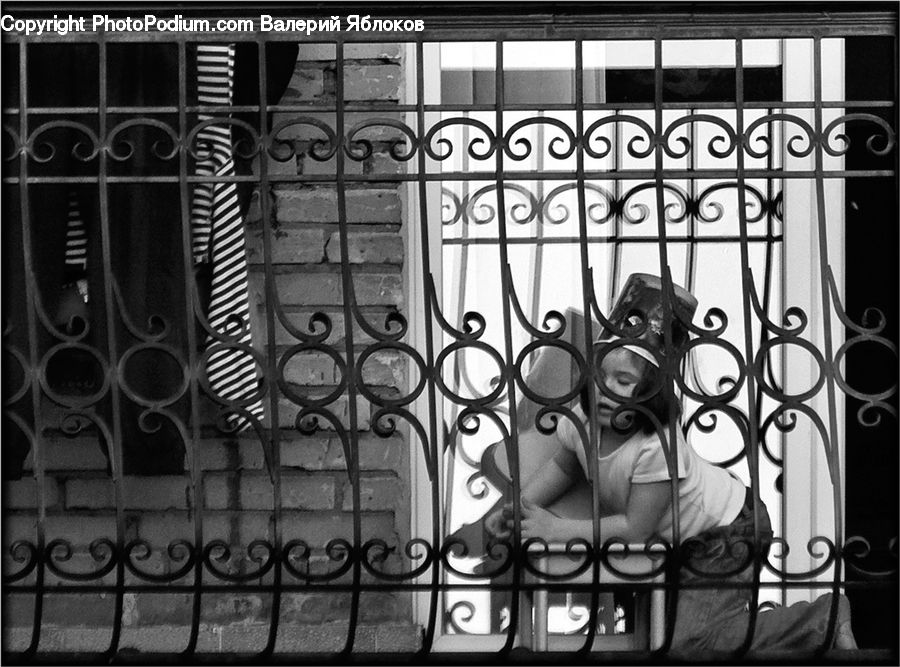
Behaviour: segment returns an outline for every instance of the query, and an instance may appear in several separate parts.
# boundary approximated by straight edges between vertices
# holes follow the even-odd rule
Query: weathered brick
[[[245,546],[254,540],[260,539],[271,541],[273,537],[272,529],[273,519],[271,511],[254,511],[245,509],[236,511],[221,511],[204,513],[204,535],[206,540],[217,538],[227,540],[232,539],[234,544]]]
[[[282,97],[281,104],[290,104],[296,102],[306,102],[313,101],[322,96],[324,92],[324,73],[321,68],[311,67],[296,67]]]
[[[352,542],[353,530],[353,512],[293,512],[284,516],[283,531],[284,540],[299,539],[306,541],[311,548],[323,548],[331,540],[341,538]],[[398,536],[392,512],[366,512],[361,517],[361,532],[363,542],[376,538],[383,539],[390,545],[398,544]]]
[[[343,305],[343,297],[340,272],[304,272],[298,271],[293,273],[280,273],[275,276],[276,287],[281,305],[294,306],[312,306],[320,304]],[[403,281],[401,273],[377,272],[365,272],[359,271],[352,276],[357,304],[365,306],[372,305],[401,305],[403,298]],[[265,276],[258,272],[251,272],[249,278],[251,303],[260,304],[265,303]]]
[[[365,161],[363,172],[366,174],[379,174],[394,175],[406,172],[410,163],[395,159],[388,151],[376,151]]]
[[[279,127],[277,134],[276,151],[280,154],[284,154],[287,149],[277,146],[278,142],[288,141],[303,142],[319,141],[328,142],[328,133],[320,129],[319,124],[325,125],[333,134],[335,125],[335,113],[321,112],[306,113],[291,111],[273,113],[273,128]],[[305,151],[298,144],[297,155],[298,161]],[[328,152],[323,143],[322,152]]]
[[[385,233],[350,233],[348,237],[348,261],[353,264],[372,263],[394,264],[402,265],[404,257],[404,247],[403,240],[399,234]],[[329,262],[341,264],[340,234],[335,232],[329,238],[326,248],[326,255]]]
[[[121,637],[121,648],[146,653],[178,653],[184,651],[187,647],[190,635],[190,624],[175,625],[171,620],[168,624],[152,625],[146,627],[124,628]],[[201,625],[199,633],[197,646],[199,651],[202,647],[214,645],[216,639],[212,632],[212,627]]]
[[[115,508],[114,482],[110,479],[99,478],[89,479],[76,479],[67,480],[65,484],[66,505],[67,509],[92,509]]]
[[[261,506],[253,491],[254,486],[259,487],[263,482],[263,477],[258,475],[248,480],[249,475],[240,475],[211,473],[206,475],[204,481],[204,508],[209,509],[271,509],[273,496],[270,482],[265,477],[265,484],[269,487],[265,496],[266,503]],[[245,506],[244,501],[245,499],[249,504]]]
[[[249,226],[257,225],[261,223],[262,217],[261,201],[259,195],[258,190],[254,190],[250,197],[244,217],[244,223]],[[249,243],[249,237],[250,229],[245,227],[245,241]]]
[[[283,370],[282,375],[285,380],[293,384],[315,386],[340,384],[342,374],[337,364],[333,358],[324,352],[312,351],[301,351],[292,354],[288,357]]]
[[[317,623],[338,621],[349,617],[352,595],[337,593],[288,594],[283,600],[283,617],[286,622]],[[360,594],[359,607],[359,622],[375,623],[402,620],[407,613],[408,606],[399,594],[385,592],[367,593]]]
[[[89,552],[90,542],[84,543],[71,543],[72,553],[67,556],[65,549],[61,546],[54,549],[53,554],[50,560],[62,572],[76,575],[90,575],[90,579],[93,584],[106,585],[114,585],[116,579],[115,570],[97,578],[96,574],[108,565],[112,556],[111,550],[107,545],[95,544],[94,554]],[[56,574],[48,567],[45,573],[44,583],[51,589],[60,585],[71,584],[72,578],[67,575],[60,576]],[[103,536],[115,543],[115,533]],[[93,556],[99,556],[99,560]]]
[[[318,509],[333,509],[335,502],[335,481],[333,477],[319,475],[313,476],[286,472],[281,475],[282,482],[281,493],[283,506],[288,508],[313,510]]]
[[[7,546],[18,540],[25,540],[34,543],[36,540],[36,530],[37,524],[34,512],[28,512],[16,513],[5,511],[2,522],[2,537],[4,546]],[[4,548],[4,557],[8,557],[8,549]]]
[[[272,511],[242,510],[205,510],[202,518],[203,540],[207,542],[216,539],[223,539],[227,541],[233,538],[237,540],[235,544],[246,546],[251,541],[257,539],[272,540],[271,530]],[[194,544],[195,513],[170,511],[172,512],[144,512],[135,518],[137,536],[149,542],[153,547],[161,548],[176,540],[187,540]]]
[[[299,227],[295,225],[283,224],[273,231],[271,242],[271,262],[287,264],[292,263],[318,263],[324,261],[325,253],[326,233],[324,229],[318,228]],[[264,232],[259,226],[249,230],[247,239],[248,243],[247,249],[249,262],[260,264],[264,262]]]
[[[344,54],[345,59],[350,60],[379,59],[396,60],[401,59],[403,46],[399,43],[382,43],[350,43],[346,44]]]
[[[48,595],[44,598],[42,622],[49,625],[66,626],[78,626],[111,627],[114,619],[114,597],[106,594],[97,593],[93,594],[82,594]]]
[[[342,396],[323,408],[333,415],[345,429],[350,429],[350,419],[349,400],[348,396]],[[294,428],[296,418],[302,408],[286,399],[281,399],[279,403],[278,426],[282,428]],[[361,431],[370,429],[370,405],[363,397],[357,397],[357,410],[355,428]],[[318,418],[319,429],[326,431],[335,431],[331,422],[324,418]]]
[[[306,624],[328,622],[347,618],[347,611],[339,612],[341,605],[338,598],[349,598],[349,594],[338,592],[330,594],[318,593],[286,593],[282,599],[282,621],[290,623],[299,623]],[[335,598],[331,602],[329,598]]]
[[[83,652],[90,654],[97,652],[99,648],[109,646],[111,638],[111,627],[87,627],[83,626],[63,628],[50,626],[42,628],[40,650],[48,652],[74,653]],[[185,649],[190,633],[190,627],[165,626],[160,628],[123,629],[120,647],[124,649],[175,653]],[[199,646],[213,646],[213,640],[208,629],[201,630]]]
[[[422,641],[422,627],[408,623],[379,623],[376,628],[376,652],[414,652],[421,649]]]
[[[153,510],[184,509],[189,508],[194,504],[190,496],[190,480],[183,476],[155,476],[151,477],[125,477],[124,484],[125,509],[146,509]]]
[[[344,69],[344,97],[346,101],[399,100],[401,73],[399,65],[391,64],[381,65],[364,65],[348,67]]]
[[[283,440],[281,444],[281,464],[285,467],[295,467],[311,470],[346,470],[343,449],[339,438],[325,435],[308,436],[296,435],[289,439]],[[399,471],[403,459],[404,441],[400,435],[383,438],[369,434],[359,438],[360,467],[364,470],[392,470]]]
[[[123,481],[124,508],[159,510],[172,509],[184,509],[188,507],[188,479],[180,476],[155,476],[151,477],[126,477]],[[115,488],[112,480],[105,478],[71,479],[66,482],[66,508],[99,509],[115,507]]]
[[[296,146],[280,146],[279,142],[275,142],[275,146],[271,154],[267,150],[265,154],[266,158],[267,172],[269,176],[297,175],[299,168],[299,161]],[[259,199],[258,192],[254,192],[254,198]]]
[[[336,653],[344,649],[350,628],[347,621],[313,625],[293,624],[287,625],[280,634],[276,647],[277,652],[318,653]],[[354,652],[363,653],[375,651],[376,643],[376,625],[357,625],[354,629]]]
[[[232,506],[230,499],[234,492],[229,490],[229,486],[236,486],[238,505],[234,509],[266,510],[273,508],[274,498],[273,486],[267,475],[253,473],[240,475],[220,474],[208,475],[205,486],[206,507],[210,509],[226,509]],[[332,509],[334,505],[335,485],[332,476],[312,476],[294,473],[284,472],[281,475],[281,494],[283,507],[313,510],[320,509]]]
[[[199,441],[195,450],[199,465],[202,470],[227,470],[248,469],[259,470],[265,468],[265,457],[261,444],[255,439],[233,439],[212,438]]]
[[[330,159],[322,161],[314,159],[308,155],[304,155],[299,161],[300,173],[307,176],[317,175],[318,176],[324,175],[334,177],[337,171],[337,160],[333,155]],[[364,173],[364,163],[347,158],[344,162],[344,169],[343,173],[346,175],[360,175]]]
[[[100,444],[97,440],[85,437],[73,438],[59,436],[45,439],[42,444],[42,459],[45,471],[90,470],[105,470],[107,466],[107,461]],[[29,452],[24,464],[24,470],[33,470],[33,453]]]
[[[404,453],[407,446],[403,436],[395,435],[385,438],[375,435],[360,437],[359,447],[360,467],[365,470],[391,470],[406,473],[401,467],[404,459]]]
[[[5,594],[3,597],[3,628],[4,632],[13,627],[20,626],[29,626],[33,621],[33,614],[35,602],[34,593],[28,594]],[[5,649],[10,649],[5,640],[3,643]],[[8,570],[11,572],[16,570]]]
[[[385,120],[396,122],[406,125],[408,118],[403,113],[378,110],[349,113],[345,115],[345,126],[347,134],[355,140],[366,140],[376,144],[380,142],[394,142],[408,137],[404,131],[392,124],[385,124]]]
[[[344,647],[350,628],[348,621],[338,621],[323,623],[302,623],[290,619],[291,609],[284,613],[275,648],[276,653],[336,653]],[[256,653],[264,647],[268,638],[269,625],[265,618],[255,622],[209,623],[202,619],[196,650],[199,655],[214,653]],[[354,650],[361,652],[413,652],[421,646],[421,627],[400,620],[367,622],[356,625],[354,629]],[[149,653],[177,653],[186,647],[190,632],[189,625],[170,622],[166,624],[139,624],[123,627],[120,648]],[[47,624],[41,631],[41,650],[56,652],[92,652],[109,645],[111,630],[110,623],[100,627],[71,626],[66,628]],[[4,628],[4,648],[11,651],[24,650],[31,640],[30,617],[23,624]]]
[[[362,378],[365,385],[372,387],[388,387],[403,388],[406,382],[408,367],[408,356],[396,350],[383,349],[368,356],[362,367]]]
[[[372,152],[369,156],[362,159],[362,153],[346,156],[343,165],[343,175],[385,175],[385,180],[402,173],[406,173],[409,163],[395,158],[389,153],[393,143],[388,143],[374,138],[384,133],[381,126],[371,128],[365,128],[356,138],[365,139],[373,143]],[[314,159],[305,153],[299,160],[299,173],[308,176],[334,176],[337,172],[337,160],[335,156],[323,161]],[[397,150],[402,154],[406,152],[407,148],[400,146]]]
[[[140,572],[158,576],[171,573],[183,567],[185,560],[189,555],[186,549],[176,550],[171,557],[167,550],[168,544],[150,545],[149,554],[142,548],[137,548],[132,552],[131,561],[136,570]],[[145,578],[126,570],[125,577],[126,583],[137,584],[147,583]]]
[[[335,51],[335,45],[332,43],[309,43],[301,42],[299,46],[298,57],[298,62],[317,61],[332,61],[336,58]]]
[[[190,623],[193,604],[193,595],[186,593],[175,593],[169,592],[159,593],[142,592],[135,594],[130,594],[132,598],[130,623],[124,623],[125,614],[123,612],[123,625],[146,626],[173,624],[183,625]]]
[[[342,344],[344,339],[344,313],[332,307],[324,306],[320,308],[298,307],[294,306],[291,312],[285,312],[286,319],[302,332],[311,333],[310,328],[311,318],[314,312],[324,313],[330,320],[331,332],[325,342],[331,345]],[[389,307],[367,307],[365,314],[367,321],[374,326],[383,328],[383,324],[388,313],[396,309]],[[299,342],[297,338],[283,327],[280,322],[276,322],[276,345],[292,345]],[[358,344],[369,344],[375,341],[354,319],[353,324],[353,341]],[[316,324],[314,328],[315,333],[320,333],[324,331],[324,325]]]
[[[76,547],[83,547],[100,538],[116,539],[116,517],[112,514],[89,514],[68,512],[64,514],[54,514],[48,516],[45,522],[45,533],[47,542],[57,538],[66,540]]]
[[[201,607],[201,612],[203,620],[208,623],[249,623],[255,621],[265,620],[271,607],[268,596],[259,594],[230,592],[226,594],[208,594],[204,596]]]
[[[406,500],[406,493],[400,480],[395,477],[363,477],[359,479],[360,509],[365,510],[389,510],[398,509]],[[348,482],[342,487],[343,499],[342,510],[347,511],[353,511],[353,500],[352,485]]]
[[[35,508],[38,504],[38,498],[37,481],[33,478],[24,478],[20,480],[6,481],[3,486],[3,501],[5,509],[18,509]],[[60,501],[56,479],[45,475],[42,480],[43,496],[43,503],[45,507],[52,507]]]
[[[186,540],[194,544],[194,536],[195,522],[190,513],[183,511],[155,512],[147,511],[139,514],[135,520],[137,534],[139,538],[145,540],[154,548],[162,548],[177,540]],[[203,525],[206,526],[205,516]]]
[[[276,218],[279,223],[339,223],[336,188],[327,184],[308,187],[286,186],[274,189]],[[398,224],[402,223],[400,197],[396,188],[354,188],[346,190],[346,222],[351,223],[369,223]]]
[[[329,469],[325,464],[329,446],[330,437],[318,435],[312,436],[305,436],[298,434],[286,434],[280,442],[280,460],[282,468],[297,468],[305,470],[325,470]]]
[[[361,538],[363,543],[373,539],[380,539],[385,541],[389,547],[396,547],[398,543],[399,539],[395,517],[393,512],[375,511],[362,512],[361,519]]]
[[[336,125],[334,113],[322,112],[302,113],[304,121],[286,125],[278,133],[278,140],[283,141],[291,140],[301,142],[326,141],[328,135],[318,126],[307,119],[312,119],[328,127],[334,134]],[[364,139],[374,142],[386,141],[390,142],[402,139],[406,133],[394,126],[381,123],[368,126],[353,137],[355,139]],[[344,117],[344,127],[348,133],[362,122],[384,119],[389,119],[403,123],[405,119],[403,114],[398,112],[367,111],[346,113]],[[273,127],[297,119],[297,112],[275,112],[273,116]],[[320,154],[328,152],[324,146],[318,150]],[[298,155],[307,152],[298,150]]]

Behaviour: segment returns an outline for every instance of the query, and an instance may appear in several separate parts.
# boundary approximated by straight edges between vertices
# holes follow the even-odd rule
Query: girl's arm
[[[536,504],[542,507],[547,507],[562,495],[572,484],[579,465],[575,454],[567,448],[560,446],[556,454],[529,479],[523,487],[521,496],[524,503]]]
[[[662,518],[669,507],[671,498],[671,481],[633,484],[630,493],[626,513],[600,518],[600,533],[603,541],[614,536],[630,543],[646,541],[656,530]],[[574,538],[581,538],[591,542],[593,533],[592,520],[562,519],[542,508],[525,501],[523,505],[522,538],[540,537],[549,542],[566,542]]]
[[[521,494],[523,507],[535,504],[543,507],[549,505],[566,491],[572,484],[578,467],[578,463],[574,453],[564,447],[560,447],[556,454],[534,473],[521,490]],[[485,519],[486,529],[497,538],[504,539],[510,536],[515,525],[511,505],[507,504],[504,508],[496,511]]]

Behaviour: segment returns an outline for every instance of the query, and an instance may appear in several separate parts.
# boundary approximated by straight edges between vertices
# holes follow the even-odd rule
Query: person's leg
[[[759,517],[754,518],[750,491],[739,515],[728,525],[712,529],[686,541],[682,546],[683,564],[673,640],[673,652],[677,655],[692,657],[702,653],[738,650],[746,641],[749,621],[748,607],[752,597],[753,565],[758,553],[764,558],[772,541],[771,523],[764,504],[760,505]],[[705,588],[695,588],[690,585],[699,583],[713,586]]]
[[[686,551],[686,564],[682,577],[685,586],[679,593],[673,650],[689,656],[702,652],[724,653],[736,651],[746,642],[750,628],[749,604],[752,598],[752,590],[748,588],[737,589],[728,585],[734,583],[748,584],[753,581],[753,555],[749,548],[757,534],[763,554],[767,552],[771,539],[771,530],[767,511],[762,504],[756,531],[749,503],[729,526],[710,531],[685,544],[696,543],[695,549]],[[757,613],[749,651],[778,650],[816,650],[824,645],[833,597],[829,593],[810,603],[803,602]],[[834,647],[844,649],[857,648],[850,627],[850,602],[841,594],[838,604]],[[715,581],[716,574],[730,573],[741,570],[723,581],[720,588],[697,589],[688,587],[691,581]],[[708,573],[707,578],[697,574],[697,570]]]
[[[811,651],[822,647],[825,640],[833,595],[826,594],[811,602],[799,602],[792,605],[758,612],[750,651],[783,650],[804,650]],[[746,636],[751,615],[745,611],[727,619],[722,623],[711,646],[716,651],[735,650]],[[837,631],[834,646],[838,648],[856,648],[855,642],[849,629],[850,611],[848,599],[842,595],[838,598]],[[733,641],[739,637],[739,642]]]
[[[785,607],[779,607],[760,614],[753,640],[753,648],[762,650],[769,648],[789,649],[794,648],[818,648],[824,643],[833,599],[832,594],[826,594],[809,603],[801,602]],[[850,609],[849,600],[843,595],[839,595],[837,599],[838,604],[835,636],[832,645],[837,648],[852,649],[857,648],[850,626]]]
[[[742,634],[739,619],[746,616],[746,610],[751,594],[750,588],[740,588],[733,585],[749,583],[752,579],[752,553],[748,543],[734,539],[729,526],[710,531],[687,542],[682,549],[686,564],[682,567],[671,653],[677,657],[693,657],[714,650],[719,646],[729,646],[733,650],[739,647],[746,637],[746,624]],[[710,587],[694,587],[703,584],[718,584]]]

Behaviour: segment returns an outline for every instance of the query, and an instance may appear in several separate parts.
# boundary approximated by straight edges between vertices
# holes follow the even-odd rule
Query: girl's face
[[[600,366],[597,379],[598,384],[603,386],[609,394],[627,399],[632,398],[635,390],[645,373],[647,362],[637,355],[623,347],[617,347],[609,352],[603,359]],[[599,424],[603,426],[610,426],[613,412],[621,403],[601,392],[597,391],[597,398],[596,411]]]

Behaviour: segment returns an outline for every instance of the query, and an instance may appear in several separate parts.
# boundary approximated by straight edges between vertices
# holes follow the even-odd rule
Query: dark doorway
[[[854,561],[867,572],[893,572],[893,582],[884,587],[848,589],[853,615],[853,631],[861,648],[896,648],[898,623],[897,566],[896,546],[891,551],[890,540],[896,540],[898,521],[898,423],[896,417],[875,409],[866,418],[881,414],[880,424],[864,427],[856,415],[865,402],[848,396],[846,427],[846,535],[864,537],[872,551],[864,558],[848,558],[847,581],[884,580],[855,570]],[[885,326],[880,335],[896,344],[898,336],[898,214],[894,177],[859,177],[846,180],[846,311],[853,321],[862,322],[866,308],[876,308],[884,314]],[[846,100],[895,100],[896,70],[874,64],[896,62],[892,38],[865,38],[846,39]],[[868,342],[852,347],[847,355],[846,378],[849,385],[865,393],[878,393],[898,383],[897,359],[884,345]],[[896,146],[885,158],[874,155],[865,146],[875,126],[870,123],[850,123],[846,130],[851,145],[846,155],[847,170],[896,169]],[[874,106],[847,110],[877,115],[896,129],[895,108]],[[887,400],[897,410],[896,393]],[[848,338],[855,333],[847,330]]]

